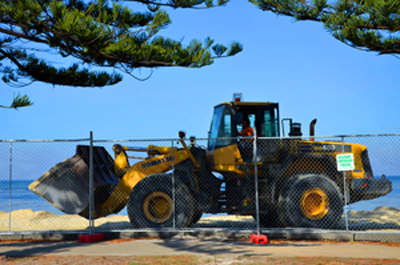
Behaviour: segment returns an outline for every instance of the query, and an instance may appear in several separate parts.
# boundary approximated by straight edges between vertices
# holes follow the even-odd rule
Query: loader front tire
[[[201,218],[203,214],[203,212],[198,210],[195,210],[195,214],[194,212],[193,218],[190,223],[189,225],[190,227],[196,225],[196,224]]]
[[[129,218],[134,228],[173,228],[174,220],[175,218],[175,227],[180,228],[189,226],[194,217],[194,210],[192,205],[193,199],[188,187],[182,182],[177,179],[175,181],[175,204],[174,204],[172,174],[154,174],[143,179],[133,188],[129,196],[127,208]]]
[[[280,219],[286,227],[298,227],[317,228],[328,229],[334,227],[342,217],[344,203],[342,194],[336,183],[327,176],[316,172],[303,172],[290,178],[281,191],[278,202],[278,211]]]

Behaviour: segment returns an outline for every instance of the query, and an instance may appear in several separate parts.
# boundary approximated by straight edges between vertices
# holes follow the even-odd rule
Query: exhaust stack
[[[317,123],[317,119],[315,119],[311,121],[310,126],[310,141],[314,141],[315,140],[314,135],[315,137],[315,124]]]

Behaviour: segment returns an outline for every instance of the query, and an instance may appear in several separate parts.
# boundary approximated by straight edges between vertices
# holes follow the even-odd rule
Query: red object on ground
[[[255,244],[269,244],[268,239],[266,235],[261,235],[251,234],[250,239],[251,242]]]
[[[80,235],[78,241],[78,242],[85,243],[96,242],[105,240],[103,232],[98,234],[84,235]]]

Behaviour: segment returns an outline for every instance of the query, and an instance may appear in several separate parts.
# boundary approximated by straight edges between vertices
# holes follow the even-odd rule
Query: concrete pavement
[[[325,242],[311,241],[302,242],[296,241],[276,241],[267,245],[255,245],[247,241],[204,240],[192,239],[172,238],[170,239],[141,239],[119,242],[111,241],[107,241],[92,243],[79,243],[75,241],[47,242],[36,242],[32,243],[20,242],[4,243],[0,242],[0,255],[11,256],[70,255],[111,256],[149,256],[154,255],[158,256],[167,255],[195,255],[240,256],[288,257],[298,256],[299,257],[316,257],[320,256],[329,257],[374,258],[384,258],[399,259],[400,264],[400,247],[377,244],[369,244],[354,242],[324,243]]]

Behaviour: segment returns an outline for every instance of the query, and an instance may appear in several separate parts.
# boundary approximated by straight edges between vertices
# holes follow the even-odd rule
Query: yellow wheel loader
[[[186,146],[184,133],[180,132],[180,147],[167,147],[150,145],[146,148],[139,148],[116,145],[112,146],[115,158],[113,160],[104,147],[96,146],[92,147],[94,180],[93,187],[94,196],[93,217],[97,218],[120,212],[126,205],[129,218],[134,228],[188,227],[194,225],[204,213],[216,214],[221,213],[256,216],[255,179],[255,171],[257,171],[258,181],[260,222],[262,226],[269,227],[279,226],[292,227],[333,228],[341,218],[344,205],[385,195],[392,190],[391,181],[384,179],[374,179],[366,145],[328,141],[315,141],[311,136],[309,140],[302,138],[301,125],[289,119],[283,119],[281,128],[278,103],[262,102],[245,102],[235,100],[215,106],[209,136],[207,148],[196,146],[194,137],[190,137],[190,145]],[[89,217],[89,184],[90,146],[78,146],[75,156],[59,163],[30,185],[30,190],[44,198],[63,212]],[[343,172],[337,170],[337,154],[353,154],[354,169]],[[238,137],[244,119],[249,119],[254,126],[255,137]],[[147,153],[147,158],[130,166],[128,151],[142,151]],[[280,131],[284,129],[284,121],[289,121],[290,137],[284,138],[280,137]],[[310,124],[312,137],[316,119]]]

